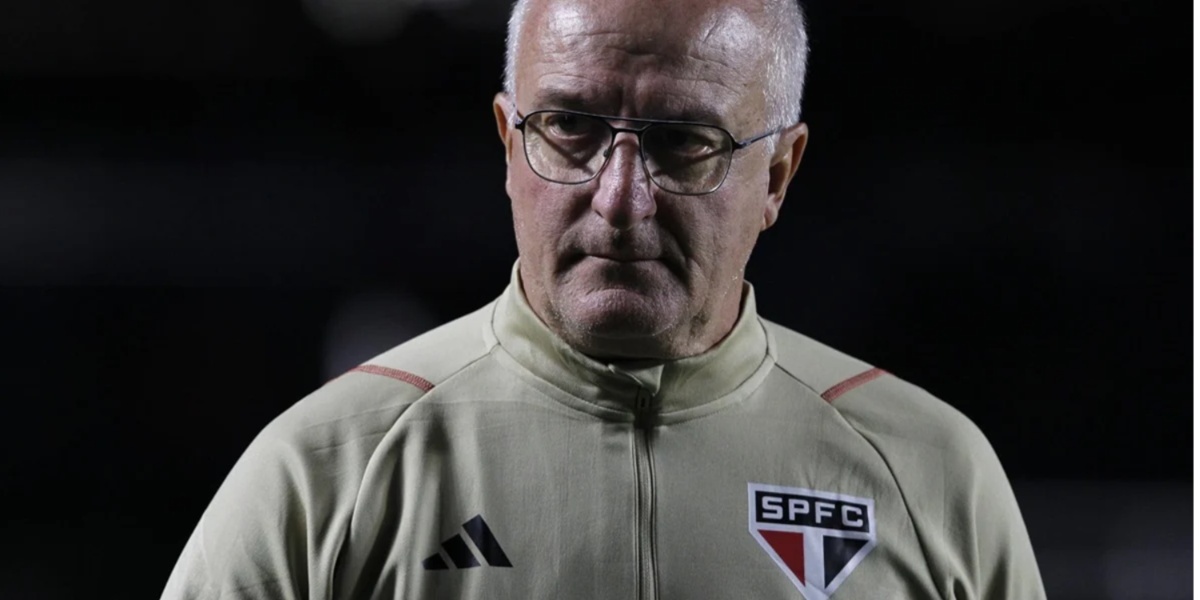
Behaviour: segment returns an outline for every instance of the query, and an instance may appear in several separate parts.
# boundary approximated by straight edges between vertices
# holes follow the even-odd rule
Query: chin
[[[638,292],[622,289],[612,289],[589,293],[586,297],[567,301],[569,306],[563,306],[560,312],[568,328],[574,330],[576,335],[596,341],[636,341],[651,342],[673,327],[678,321],[677,303],[660,298],[649,297]]]
[[[661,264],[653,262],[633,265],[621,265],[599,260],[589,260],[573,269],[572,276],[559,281],[551,302],[561,334],[573,345],[586,352],[613,355],[639,356],[643,353],[657,354],[656,347],[667,345],[671,334],[678,326],[688,305],[688,291],[670,276]]]

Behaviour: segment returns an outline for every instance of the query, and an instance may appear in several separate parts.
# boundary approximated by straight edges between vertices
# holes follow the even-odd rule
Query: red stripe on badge
[[[879,368],[873,368],[845,380],[830,388],[820,395],[824,400],[831,403],[837,398],[854,388],[855,388],[888,373],[884,370]]]
[[[805,562],[804,555],[804,538],[802,533],[768,530],[761,530],[760,533],[775,552],[778,557],[802,584],[806,584]]]
[[[351,372],[362,372],[387,377],[408,383],[426,392],[434,388],[433,383],[421,377],[409,372],[397,369],[375,365],[361,365],[352,369]]]

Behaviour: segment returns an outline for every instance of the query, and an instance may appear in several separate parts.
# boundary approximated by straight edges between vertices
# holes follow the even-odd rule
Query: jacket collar
[[[678,360],[662,361],[655,360],[624,362],[618,365],[602,362],[585,355],[570,346],[542,322],[529,305],[522,290],[518,268],[514,266],[510,283],[495,305],[491,324],[492,332],[500,346],[518,363],[534,375],[573,397],[606,409],[624,412],[669,414],[704,406],[748,386],[756,386],[763,378],[755,375],[774,362],[766,330],[757,316],[753,289],[748,283],[744,284],[740,317],[729,334],[718,344],[703,354]]]

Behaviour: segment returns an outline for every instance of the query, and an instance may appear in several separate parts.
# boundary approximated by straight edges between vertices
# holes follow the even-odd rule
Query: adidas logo
[[[461,526],[475,547],[479,556],[483,558],[490,567],[513,567],[511,563],[481,515],[477,515]],[[442,551],[433,554],[422,561],[422,566],[427,570],[445,570],[450,568],[441,553],[449,558],[455,568],[469,568],[481,566],[479,559],[459,533],[441,543]]]

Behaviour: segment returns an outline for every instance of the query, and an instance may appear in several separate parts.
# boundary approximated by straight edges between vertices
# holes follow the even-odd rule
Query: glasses
[[[735,140],[730,132],[718,126],[692,122],[604,116],[564,110],[540,110],[523,117],[518,113],[514,127],[522,131],[525,154],[531,169],[543,179],[561,184],[582,184],[595,178],[603,169],[611,156],[617,133],[628,132],[637,136],[643,167],[649,179],[666,192],[684,195],[702,195],[714,192],[722,185],[730,169],[734,152],[780,131],[782,127],[742,140]],[[643,124],[640,128],[615,127],[611,120]]]

